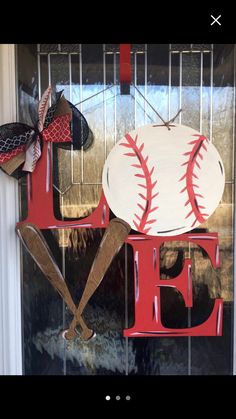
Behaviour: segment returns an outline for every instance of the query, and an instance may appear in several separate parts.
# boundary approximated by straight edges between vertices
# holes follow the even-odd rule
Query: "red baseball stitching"
[[[199,170],[201,167],[197,159],[203,160],[203,156],[200,152],[202,148],[207,152],[207,148],[203,141],[209,142],[207,138],[203,136],[198,134],[192,135],[198,137],[197,139],[189,142],[188,144],[193,145],[192,150],[183,154],[185,156],[189,156],[189,160],[183,163],[182,166],[187,165],[187,169],[185,174],[178,180],[181,181],[186,179],[186,185],[181,191],[181,193],[187,191],[188,195],[188,199],[184,206],[191,205],[191,210],[184,219],[186,219],[194,213],[195,219],[191,226],[192,227],[197,223],[195,222],[203,223],[209,215],[200,211],[206,208],[202,205],[199,205],[197,198],[205,198],[200,193],[195,193],[194,188],[199,188],[199,186],[194,182],[193,178],[198,180],[198,176],[194,172],[195,166],[197,166]]]
[[[151,213],[158,209],[157,206],[152,208],[152,201],[159,193],[152,194],[153,190],[157,183],[157,180],[152,183],[152,175],[154,171],[154,165],[150,171],[149,170],[147,164],[148,160],[148,156],[144,157],[142,153],[144,146],[143,142],[138,148],[137,143],[137,134],[134,140],[129,134],[124,135],[128,143],[120,143],[119,145],[129,148],[132,148],[133,152],[129,153],[124,153],[125,156],[133,157],[137,157],[139,164],[132,164],[133,167],[137,168],[142,170],[142,174],[140,173],[136,173],[135,176],[146,180],[146,184],[137,184],[146,190],[146,196],[141,193],[137,194],[145,201],[145,207],[139,203],[137,203],[138,207],[142,210],[142,215],[134,214],[138,221],[133,220],[133,222],[138,231],[142,233],[147,234],[151,228],[146,226],[155,222],[157,219],[152,219],[148,221],[148,218]]]

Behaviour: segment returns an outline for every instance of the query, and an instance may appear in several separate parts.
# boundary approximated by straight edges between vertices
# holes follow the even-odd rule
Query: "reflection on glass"
[[[182,111],[176,122],[191,126],[213,140],[223,160],[226,174],[226,185],[222,200],[216,211],[202,227],[206,231],[219,232],[221,265],[220,270],[214,270],[200,248],[192,245],[182,247],[180,242],[164,244],[161,256],[162,277],[167,279],[175,263],[180,267],[184,257],[191,257],[193,261],[194,293],[195,306],[191,312],[186,309],[178,294],[169,290],[164,297],[166,302],[165,319],[167,324],[174,321],[174,313],[178,313],[180,323],[189,325],[199,323],[211,308],[212,300],[220,295],[225,300],[223,338],[135,339],[124,340],[122,336],[122,328],[133,323],[133,262],[131,248],[125,246],[107,274],[104,286],[88,307],[87,315],[98,331],[99,339],[89,346],[82,344],[65,348],[59,337],[62,324],[68,324],[70,317],[63,305],[46,280],[35,268],[29,255],[25,253],[23,258],[25,367],[26,374],[38,373],[43,374],[147,374],[231,374],[233,275],[233,233],[234,148],[233,127],[234,121],[233,46],[214,46],[213,65],[211,60],[212,48],[207,44],[172,44],[170,52],[168,45],[140,45],[132,49],[133,82],[129,96],[121,96],[119,84],[119,46],[64,44],[45,44],[40,46],[40,67],[37,67],[37,47],[22,45],[18,47],[19,87],[19,119],[30,124],[35,117],[36,99],[39,91],[38,76],[40,80],[41,93],[52,82],[57,91],[64,90],[65,95],[84,115],[94,136],[94,143],[86,150],[77,151],[57,149],[54,161],[54,182],[59,192],[55,191],[55,202],[62,217],[77,218],[89,215],[98,205],[101,192],[101,176],[105,159],[116,142],[127,132],[141,125],[161,122],[153,108],[166,120],[173,118],[181,107]],[[81,229],[47,232],[47,239],[59,264],[63,269],[74,298],[77,302],[104,231]],[[23,207],[26,207],[26,197],[22,193]],[[68,54],[60,55],[60,50]]]

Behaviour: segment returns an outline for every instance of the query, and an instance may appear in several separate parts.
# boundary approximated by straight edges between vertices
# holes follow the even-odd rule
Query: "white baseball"
[[[108,156],[104,166],[102,180],[104,193],[110,208],[115,215],[129,223],[132,228],[141,233],[156,236],[168,236],[179,235],[195,228],[204,223],[217,207],[222,196],[224,188],[225,177],[223,164],[221,158],[213,144],[205,137],[195,130],[186,126],[174,124],[169,131],[166,126],[148,125],[137,128],[124,136],[114,147]]]

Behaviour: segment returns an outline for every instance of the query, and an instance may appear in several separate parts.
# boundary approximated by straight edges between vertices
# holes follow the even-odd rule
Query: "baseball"
[[[192,128],[181,125],[175,124],[168,130],[166,126],[148,125],[140,127],[126,134],[114,147],[108,156],[104,166],[102,180],[104,193],[110,208],[115,215],[129,223],[132,229],[144,234],[155,236],[168,236],[179,235],[195,228],[204,223],[216,209],[223,194],[225,178],[223,163],[219,154],[214,146],[208,139]]]

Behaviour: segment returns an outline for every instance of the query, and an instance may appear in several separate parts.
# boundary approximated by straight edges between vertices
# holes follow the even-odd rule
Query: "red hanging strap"
[[[121,94],[128,94],[130,93],[131,73],[131,54],[130,56],[131,50],[131,44],[120,44],[120,78]]]

